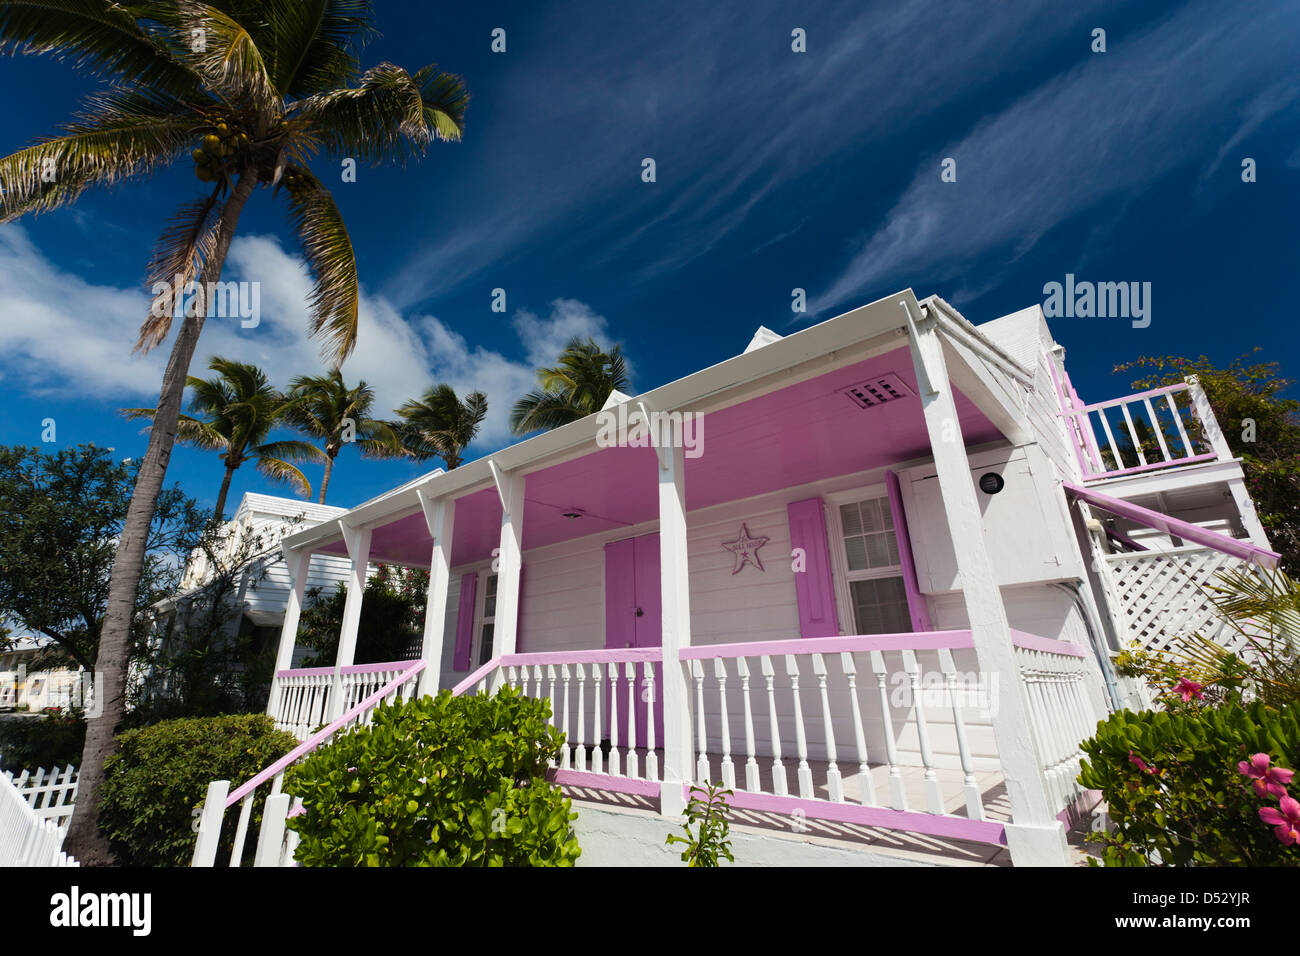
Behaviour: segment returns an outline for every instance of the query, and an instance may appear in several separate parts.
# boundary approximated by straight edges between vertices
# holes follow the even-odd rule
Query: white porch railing
[[[238,867],[242,863],[256,790],[269,781],[271,785],[265,804],[253,862],[254,866],[290,866],[298,837],[284,825],[290,813],[288,796],[280,792],[284,770],[341,731],[355,725],[368,725],[379,703],[410,699],[416,694],[419,676],[426,666],[424,660],[349,668],[357,674],[372,675],[355,682],[353,686],[369,686],[378,674],[387,674],[397,668],[396,675],[354,704],[338,718],[314,733],[296,748],[232,792],[229,781],[214,781],[209,785],[201,815],[192,866],[215,866],[225,812],[242,801],[229,865]]]
[[[660,647],[502,655],[485,664],[453,689],[453,694],[484,691],[494,692],[504,683],[529,696],[552,701],[550,724],[565,734],[566,745],[550,776],[558,783],[658,796],[661,777],[654,706],[660,695],[656,664],[663,661]]]
[[[1183,635],[1199,634],[1213,640],[1233,653],[1240,653],[1248,646],[1240,633],[1225,622],[1215,609],[1208,588],[1222,571],[1251,570],[1253,565],[1222,551],[1200,546],[1188,546],[1165,551],[1138,551],[1112,554],[1105,557],[1105,566],[1129,639],[1145,651],[1158,653],[1172,649]]]
[[[19,791],[8,774],[0,774],[0,867],[14,866],[37,867],[74,867],[80,864],[61,850],[64,831],[52,821],[39,816]]]
[[[964,630],[689,647],[679,653],[692,700],[688,720],[695,749],[690,785],[716,781],[736,792],[729,802],[736,808],[826,819],[995,844],[1004,842],[1004,819],[990,819],[984,795],[1001,782],[989,711],[998,688],[975,668],[971,632]],[[502,655],[462,681],[452,692],[489,691],[507,683],[529,696],[552,700],[552,723],[565,733],[569,745],[549,775],[556,783],[656,796],[662,779],[651,709],[635,707],[637,696],[653,700],[659,683],[653,666],[663,660],[661,648]],[[1089,684],[1086,654],[1074,645],[1013,631],[1019,674],[1028,689],[1034,743],[1054,807],[1064,815],[1080,795],[1076,782],[1081,741],[1092,733],[1105,707]]]
[[[24,799],[28,802],[38,817],[50,821],[65,833],[74,809],[78,775],[75,765],[68,764],[62,771],[56,767],[48,772],[43,768],[38,768],[34,774],[28,770],[23,770],[16,779],[9,771],[4,772]]]
[[[278,728],[294,734],[300,740],[304,740],[329,720],[331,697],[335,693],[336,681],[342,695],[341,710],[347,710],[402,674],[413,661],[342,666],[336,678],[334,667],[320,667],[283,670],[276,673],[275,682],[278,689],[276,712],[272,715]]]
[[[1217,424],[1211,429],[1204,428],[1203,410],[1209,408],[1197,393],[1197,385],[1185,382],[1089,405],[1082,404],[1073,393],[1062,397],[1062,410],[1084,481],[1114,477],[1218,459],[1216,451],[1198,451],[1195,442],[1197,426],[1203,435],[1217,430]],[[1129,440],[1123,451],[1115,436],[1120,424],[1115,411],[1122,417],[1123,429],[1120,434]],[[1111,457],[1109,463],[1104,457],[1097,426]],[[1184,404],[1179,403],[1178,396],[1185,394]]]

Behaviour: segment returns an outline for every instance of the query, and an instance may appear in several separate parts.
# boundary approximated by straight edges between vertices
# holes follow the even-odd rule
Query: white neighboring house
[[[26,709],[36,713],[48,707],[68,707],[79,699],[81,676],[80,668],[64,667],[53,669],[33,670],[33,663],[42,652],[54,643],[50,638],[29,635],[18,638],[9,649],[0,654],[0,710]]]
[[[173,637],[195,603],[224,570],[244,561],[233,600],[242,606],[242,613],[231,616],[230,633],[250,630],[255,639],[273,643],[279,637],[291,584],[279,541],[287,535],[337,520],[347,509],[299,500],[246,492],[232,518],[222,528],[223,546],[212,555],[198,548],[187,559],[177,596],[154,605],[156,648]],[[352,564],[345,558],[318,554],[309,564],[307,589],[319,587],[327,592],[346,579]],[[297,648],[296,663],[311,652],[306,648]]]

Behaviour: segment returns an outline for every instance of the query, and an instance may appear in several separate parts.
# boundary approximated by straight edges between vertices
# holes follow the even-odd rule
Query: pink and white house
[[[584,862],[675,862],[662,845],[694,784],[716,780],[735,790],[738,857],[756,862],[916,862],[901,849],[920,846],[934,859],[1068,864],[1067,828],[1092,806],[1075,782],[1081,741],[1110,709],[1141,705],[1140,692],[1114,677],[1110,655],[1134,641],[1158,647],[1209,618],[1197,584],[1231,563],[1276,563],[1214,415],[1194,382],[1095,404],[1083,404],[1038,306],[975,326],[937,296],[918,300],[909,289],[785,337],[761,328],[743,353],[633,398],[614,394],[604,411],[447,472],[434,472],[282,541],[293,580],[268,712],[305,742],[296,752],[239,787],[213,783],[203,817],[195,863],[211,865],[224,810],[240,805],[237,845],[245,844],[252,794],[265,784],[273,791],[258,839],[257,861],[276,866],[292,858],[279,779],[288,763],[392,697],[513,685],[548,699],[570,746],[552,775],[574,795]],[[352,665],[366,567],[374,560],[431,570],[422,654],[414,661]],[[295,631],[311,556],[351,561],[350,589],[335,666],[292,670]],[[834,846],[819,835],[861,837]]]

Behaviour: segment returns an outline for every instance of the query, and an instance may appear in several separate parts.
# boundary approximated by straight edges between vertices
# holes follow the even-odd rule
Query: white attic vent
[[[894,372],[861,382],[839,390],[860,408],[869,409],[901,398],[910,397],[914,394]]]

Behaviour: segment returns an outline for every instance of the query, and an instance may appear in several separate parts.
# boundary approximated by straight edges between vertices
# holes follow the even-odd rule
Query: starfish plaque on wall
[[[758,553],[758,549],[768,542],[769,538],[765,536],[751,537],[748,532],[746,524],[742,522],[739,537],[733,541],[726,541],[721,544],[723,548],[733,553],[735,559],[735,563],[732,574],[738,573],[746,563],[752,563],[761,571],[765,571]]]

